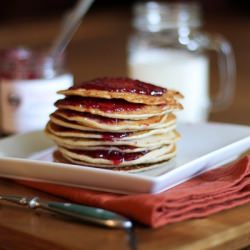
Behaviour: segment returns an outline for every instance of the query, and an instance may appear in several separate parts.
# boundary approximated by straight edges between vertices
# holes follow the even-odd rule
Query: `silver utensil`
[[[79,0],[75,7],[68,13],[66,15],[64,19],[62,24],[61,31],[56,39],[53,44],[51,49],[50,49],[48,57],[53,60],[64,51],[64,50],[70,41],[72,39],[73,35],[79,26],[83,17],[87,12],[91,6],[94,1],[95,0]]]
[[[71,217],[78,220],[112,228],[119,228],[128,229],[132,228],[132,222],[127,218],[115,213],[103,209],[87,206],[70,203],[56,202],[46,202],[40,201],[38,197],[29,198],[20,196],[6,195],[0,195],[0,200],[2,200],[14,203],[25,206],[32,209],[40,208]]]

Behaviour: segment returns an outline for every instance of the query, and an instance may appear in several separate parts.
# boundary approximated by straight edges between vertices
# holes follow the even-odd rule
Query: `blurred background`
[[[67,59],[67,69],[75,76],[75,81],[78,82],[100,76],[127,76],[127,42],[129,35],[132,31],[131,20],[131,9],[135,1],[96,0],[90,10],[85,17],[80,27],[66,51]],[[236,93],[233,104],[226,110],[211,115],[209,120],[225,122],[244,124],[250,125],[250,71],[249,67],[250,63],[250,1],[238,0],[204,0],[198,2],[202,5],[203,19],[203,30],[213,33],[218,33],[226,37],[231,43],[235,53],[237,68],[237,80]],[[56,0],[25,0],[21,1],[15,0],[10,0],[1,2],[0,17],[0,49],[22,45],[27,46],[32,48],[49,47],[59,31],[61,19],[66,11],[73,7],[76,1]],[[217,89],[217,79],[212,77],[211,92]]]

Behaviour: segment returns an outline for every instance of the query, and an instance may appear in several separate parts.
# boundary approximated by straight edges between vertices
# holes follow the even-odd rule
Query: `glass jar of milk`
[[[128,52],[128,73],[130,77],[149,82],[168,88],[179,90],[185,97],[183,101],[184,110],[179,112],[178,117],[180,121],[187,122],[197,122],[206,121],[210,111],[223,109],[231,103],[234,91],[235,66],[233,54],[229,42],[220,36],[214,36],[200,32],[201,22],[199,5],[192,3],[168,3],[147,2],[134,5],[134,15],[133,24],[135,31],[129,41]],[[217,52],[218,57],[219,87],[218,94],[211,98],[209,92],[209,61],[208,52],[209,50]]]
[[[1,134],[4,135],[43,129],[49,119],[49,115],[55,110],[54,102],[61,97],[57,93],[58,90],[65,89],[73,85],[73,79],[72,75],[65,71],[64,64],[64,57],[61,56],[52,61],[46,54],[41,51],[35,51],[21,47],[1,50],[0,53],[0,122]]]

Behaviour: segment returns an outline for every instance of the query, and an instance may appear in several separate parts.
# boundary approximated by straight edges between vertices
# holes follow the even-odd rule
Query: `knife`
[[[8,201],[14,203],[28,207],[34,209],[39,208],[47,210],[76,219],[82,221],[112,228],[119,228],[128,229],[133,227],[132,223],[129,219],[118,214],[107,210],[88,206],[71,203],[55,202],[48,202],[40,201],[39,197],[27,198],[28,197],[9,195],[0,195],[0,200]]]

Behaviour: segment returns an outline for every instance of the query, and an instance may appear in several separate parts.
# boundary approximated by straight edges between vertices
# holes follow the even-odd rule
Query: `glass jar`
[[[63,56],[52,61],[46,54],[41,51],[35,51],[25,48],[20,47],[4,50],[0,52],[0,113],[1,121],[0,126],[2,135],[24,132],[35,130],[43,129],[49,119],[49,114],[55,110],[54,103],[59,97],[56,92],[61,89],[69,88],[73,83],[73,79],[72,75],[66,72],[64,68],[64,60]]]
[[[186,122],[198,122],[207,120],[209,112],[226,108],[231,103],[234,91],[235,67],[234,59],[231,46],[228,41],[220,36],[214,36],[200,31],[201,25],[200,7],[196,4],[192,3],[169,3],[147,2],[134,5],[134,15],[133,24],[135,31],[129,40],[128,51],[128,73],[130,77],[153,83],[160,86],[180,91],[185,97],[183,101],[184,110],[179,112],[179,120]],[[209,60],[208,51],[216,51],[218,58],[219,80],[220,84],[218,92],[216,96],[210,98],[209,89]]]

